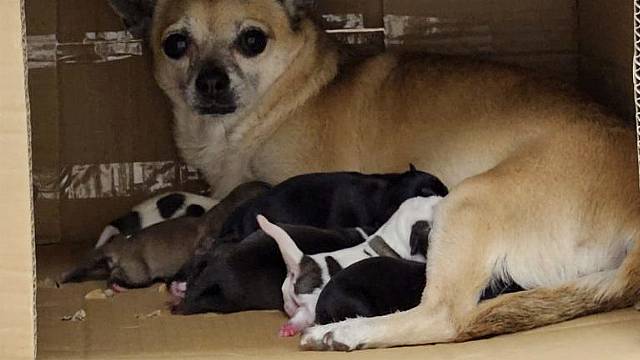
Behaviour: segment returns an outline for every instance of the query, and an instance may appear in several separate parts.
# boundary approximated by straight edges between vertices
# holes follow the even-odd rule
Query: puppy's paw
[[[169,290],[171,295],[177,298],[184,299],[186,294],[187,286],[187,282],[183,282],[173,281],[170,285]]]
[[[282,337],[291,337],[297,335],[299,331],[299,329],[292,324],[290,323],[286,323],[280,328],[279,332],[279,336]]]
[[[367,345],[362,336],[362,332],[352,322],[357,320],[348,320],[338,323],[311,327],[305,330],[301,338],[300,345],[301,349],[305,350],[326,351],[348,351],[364,349]]]
[[[116,293],[122,293],[128,291],[128,288],[126,288],[115,283],[112,283],[111,285],[111,289]]]

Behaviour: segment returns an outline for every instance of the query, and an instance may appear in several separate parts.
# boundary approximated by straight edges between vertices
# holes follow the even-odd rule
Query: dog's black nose
[[[230,79],[226,72],[220,68],[215,67],[213,68],[207,68],[201,71],[196,79],[195,86],[198,93],[202,96],[212,98],[222,93],[228,89],[230,85]]]

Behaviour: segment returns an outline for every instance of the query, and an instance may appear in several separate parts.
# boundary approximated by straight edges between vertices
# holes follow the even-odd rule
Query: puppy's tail
[[[640,301],[640,242],[636,241],[634,248],[627,256],[619,268],[615,270],[604,271],[585,276],[577,280],[556,288],[543,288],[503,295],[497,298],[480,303],[478,308],[462,325],[456,341],[465,341],[471,339],[526,330],[559,322],[590,314],[628,307]]]
[[[304,254],[297,246],[293,240],[284,229],[270,222],[262,215],[258,215],[257,220],[259,225],[264,232],[275,240],[280,250],[288,270],[294,274],[298,274],[300,270],[299,265]]]
[[[94,249],[89,254],[79,265],[61,275],[59,281],[60,283],[77,282],[92,279],[105,279],[108,275],[108,259],[102,249]]]

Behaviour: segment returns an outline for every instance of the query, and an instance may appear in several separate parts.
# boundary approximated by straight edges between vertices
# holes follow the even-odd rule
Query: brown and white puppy
[[[640,203],[635,133],[599,108],[562,88],[519,70],[461,59],[430,57],[421,59],[384,55],[374,57],[357,66],[339,70],[338,52],[292,0],[157,0],[148,44],[153,48],[157,81],[174,104],[176,142],[186,162],[201,169],[219,197],[247,178],[275,183],[302,173],[328,171],[392,172],[402,169],[408,161],[442,179],[453,191],[442,201],[433,223],[426,269],[428,281],[422,303],[414,309],[377,318],[357,319],[309,328],[300,340],[304,348],[341,350],[456,341],[528,329],[592,313],[629,306],[640,296]],[[502,296],[479,304],[477,300],[486,284],[497,278],[511,278],[528,291]],[[113,3],[132,26],[152,16],[121,5],[138,0]]]
[[[243,203],[260,195],[271,188],[268,184],[261,182],[250,182],[238,186],[224,199],[201,217],[181,217],[156,224],[141,230],[133,235],[118,234],[101,246],[92,250],[86,258],[75,268],[61,275],[61,283],[81,281],[91,277],[95,273],[102,274],[106,272],[108,277],[107,284],[115,290],[121,291],[127,288],[136,288],[148,286],[157,281],[169,281],[195,253],[206,251],[212,240],[220,231],[228,215]]]
[[[183,192],[171,192],[157,195],[135,206],[126,214],[113,221],[104,228],[95,244],[95,248],[99,248],[116,235],[121,234],[126,236],[131,235],[143,229],[163,221],[184,216],[199,217],[218,203],[210,197]]]

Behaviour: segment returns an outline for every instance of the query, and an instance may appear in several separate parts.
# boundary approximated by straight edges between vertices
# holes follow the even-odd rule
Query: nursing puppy
[[[260,213],[275,222],[306,225],[322,228],[372,227],[376,229],[386,222],[405,200],[418,196],[446,195],[447,189],[440,179],[418,170],[411,164],[409,171],[399,174],[365,174],[346,172],[306,174],[291,178],[277,185],[270,191],[241,206],[230,215],[222,230],[221,236],[232,234],[238,239],[242,239],[259,228],[255,218]]]
[[[116,235],[121,234],[127,236],[131,235],[140,230],[163,221],[184,216],[197,217],[201,216],[219,202],[209,197],[192,194],[184,192],[172,192],[158,195],[134,207],[126,214],[113,221],[103,229],[95,245],[95,249],[101,247],[110,239]]]
[[[425,295],[420,305],[411,310],[380,317],[354,319],[307,329],[300,342],[305,349],[345,350],[458,341],[534,328],[597,312],[629,306],[640,297],[640,198],[635,131],[598,107],[562,87],[518,69],[460,58],[377,55],[355,66],[341,67],[338,52],[305,12],[306,0],[158,0],[154,7],[153,0],[114,0],[112,4],[130,27],[145,31],[144,24],[153,24],[146,37],[153,52],[156,80],[173,103],[175,142],[185,162],[201,170],[219,198],[243,181],[256,178],[273,184],[303,173],[351,170],[381,173],[399,171],[409,162],[438,177],[453,190],[439,206],[431,232]],[[479,303],[477,299],[487,281],[510,277],[527,290]]]
[[[226,313],[250,310],[284,309],[281,287],[287,272],[286,267],[275,241],[259,229],[241,242],[216,242],[209,252],[199,258],[186,280],[186,291],[183,299],[178,299],[172,309],[173,313],[185,315],[206,312]],[[366,233],[359,229],[326,230],[307,226],[293,225],[281,225],[295,240],[296,245],[306,252],[311,254],[336,250],[354,246],[366,240]]]
[[[258,222],[263,231],[272,237],[277,243],[287,268],[288,274],[282,286],[282,293],[284,300],[284,308],[290,319],[280,330],[280,336],[293,336],[314,323],[316,305],[322,289],[332,277],[344,268],[361,260],[376,256],[384,256],[424,262],[428,237],[437,203],[443,198],[439,196],[432,196],[427,198],[419,197],[406,200],[386,223],[363,243],[353,247],[332,252],[308,255],[299,249],[286,231],[270,222],[262,215],[258,215]]]
[[[389,257],[372,257],[358,262],[342,270],[332,277],[320,294],[316,307],[316,323],[321,325],[333,323],[352,318],[381,316],[411,309],[420,303],[426,281],[425,272],[425,263]],[[490,299],[500,295],[524,290],[513,282],[490,283],[484,290],[479,301]]]
[[[237,187],[223,200],[201,217],[183,217],[170,220],[153,225],[129,236],[118,234],[103,245],[91,251],[79,266],[61,275],[61,282],[76,282],[91,278],[95,274],[108,273],[107,285],[118,291],[128,288],[146,287],[157,281],[169,281],[197,251],[201,247],[208,247],[212,241],[212,235],[219,232],[224,220],[232,211],[246,201],[258,196],[268,190],[270,185],[260,182],[250,182]]]

